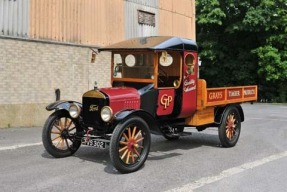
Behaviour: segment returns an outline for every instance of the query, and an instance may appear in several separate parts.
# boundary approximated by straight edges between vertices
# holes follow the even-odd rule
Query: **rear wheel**
[[[42,141],[45,148],[48,153],[57,158],[69,156],[73,154],[77,151],[81,144],[81,141],[76,139],[76,132],[79,131],[79,127],[76,120],[72,119],[68,113],[67,111],[59,110],[51,114],[48,119],[47,119],[43,128],[42,137]]]
[[[219,138],[223,147],[231,147],[235,146],[239,138],[241,129],[241,117],[240,117],[238,109],[235,107],[228,107],[226,111],[224,112],[222,121],[220,125],[218,130],[219,134]]]
[[[119,172],[124,173],[128,173],[136,171],[142,167],[146,160],[148,156],[150,148],[151,138],[149,129],[147,124],[142,118],[138,117],[132,117],[121,123],[116,126],[111,139],[110,148],[110,157],[112,162],[114,166]]]

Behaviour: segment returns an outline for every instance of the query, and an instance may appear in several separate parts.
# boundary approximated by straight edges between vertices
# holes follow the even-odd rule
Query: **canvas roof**
[[[117,43],[101,48],[97,49],[100,51],[124,50],[166,50],[185,51],[183,50],[190,51],[197,51],[197,46],[196,42],[190,39],[182,38],[178,37],[162,36],[155,36],[151,37],[147,37],[135,38],[124,41]]]

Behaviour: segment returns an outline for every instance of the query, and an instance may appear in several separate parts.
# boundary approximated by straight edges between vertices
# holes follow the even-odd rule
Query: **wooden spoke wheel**
[[[241,129],[241,118],[239,114],[238,109],[235,107],[228,107],[225,112],[224,112],[222,121],[219,127],[219,136],[221,143],[222,146],[225,147],[231,147],[235,146],[239,138]]]
[[[121,123],[116,126],[111,139],[110,148],[110,154],[111,160],[115,168],[122,173],[126,173],[133,172],[141,168],[146,160],[149,152],[151,139],[150,132],[147,124],[144,120],[139,117],[132,117]]]
[[[59,157],[64,157],[69,156],[76,152],[78,148],[79,148],[81,144],[81,140],[76,140],[75,136],[77,131],[79,131],[77,127],[79,127],[76,121],[72,119],[71,118],[68,113],[69,112],[64,111],[60,110],[62,111],[57,111],[50,115],[45,124],[43,129],[42,138],[43,144],[47,152],[53,156],[58,158]]]

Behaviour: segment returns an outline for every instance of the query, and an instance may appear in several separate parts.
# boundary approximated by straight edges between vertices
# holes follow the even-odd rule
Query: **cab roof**
[[[144,50],[164,50],[185,51],[197,51],[197,46],[196,42],[190,39],[168,36],[154,36],[150,37],[145,37],[135,38],[127,40],[98,49],[99,51],[103,51],[124,50],[139,50],[137,51]]]

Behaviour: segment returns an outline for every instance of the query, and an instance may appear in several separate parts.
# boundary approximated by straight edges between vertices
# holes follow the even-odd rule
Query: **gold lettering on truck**
[[[229,97],[235,97],[240,96],[240,91],[229,91]]]
[[[248,90],[244,90],[244,95],[254,95],[255,94],[255,90],[250,90],[252,89]]]
[[[222,92],[211,92],[209,95],[209,100],[216,100],[224,98],[223,97],[223,96]]]
[[[162,96],[160,102],[162,106],[163,104],[164,108],[165,109],[169,106],[172,101],[172,96],[167,96],[169,95],[165,94],[163,95]]]

